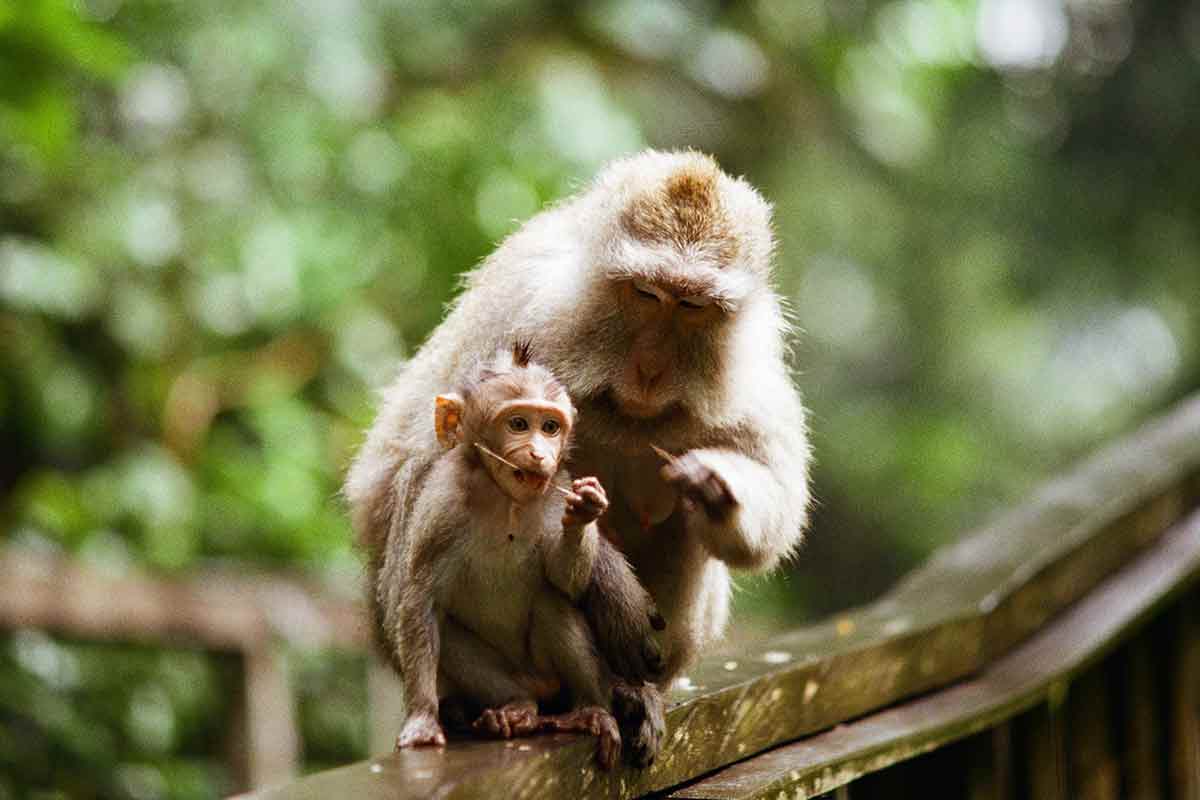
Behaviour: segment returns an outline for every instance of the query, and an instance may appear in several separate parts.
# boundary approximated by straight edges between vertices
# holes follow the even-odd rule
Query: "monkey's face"
[[[518,503],[528,502],[544,494],[557,471],[566,449],[572,423],[570,407],[552,401],[526,399],[502,403],[489,416],[485,438],[487,446],[505,459],[509,465],[489,457],[483,460],[493,479],[505,494]]]
[[[629,416],[645,419],[656,417],[681,400],[689,381],[698,377],[699,366],[711,359],[711,335],[726,315],[709,296],[689,294],[644,280],[629,280],[618,283],[619,299],[629,344],[628,354],[617,375],[613,377],[612,392],[619,409]]]

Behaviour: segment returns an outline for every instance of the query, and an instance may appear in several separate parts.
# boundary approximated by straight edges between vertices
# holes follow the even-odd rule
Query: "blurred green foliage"
[[[1200,4],[1193,0],[761,0],[743,3],[614,0],[580,5],[523,0],[204,0],[0,0],[0,514],[7,544],[67,552],[114,572],[136,565],[174,572],[217,558],[304,569],[344,587],[360,578],[337,488],[380,386],[437,322],[459,276],[523,219],[582,183],[608,158],[646,146],[702,148],[754,182],[777,206],[779,288],[795,311],[797,379],[813,412],[819,505],[810,544],[782,577],[746,580],[739,613],[778,624],[867,599],[937,546],[1081,452],[1200,385],[1200,160]],[[222,791],[219,733],[228,677],[220,662],[197,654],[58,642],[32,630],[0,637],[0,798],[51,789],[74,796],[191,797]],[[364,752],[359,662],[303,655],[298,671],[309,765],[344,761]]]

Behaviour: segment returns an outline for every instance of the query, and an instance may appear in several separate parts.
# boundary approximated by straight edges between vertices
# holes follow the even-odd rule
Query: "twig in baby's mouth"
[[[475,442],[475,447],[486,454],[515,470],[518,474],[518,480],[522,480],[522,476],[525,471],[515,464],[496,453],[481,443]],[[548,485],[565,496],[572,496],[574,492],[547,479]]]

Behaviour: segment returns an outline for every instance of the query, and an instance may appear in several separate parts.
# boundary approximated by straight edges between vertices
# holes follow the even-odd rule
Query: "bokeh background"
[[[761,0],[757,2],[450,0],[0,0],[0,545],[76,559],[111,576],[143,570],[178,576],[219,561],[301,573],[353,598],[363,572],[337,492],[343,470],[372,415],[373,393],[436,325],[460,275],[538,208],[579,188],[607,159],[648,146],[700,148],[760,187],[776,207],[779,289],[796,313],[795,374],[812,413],[818,507],[808,546],[781,576],[743,580],[737,610],[745,630],[792,624],[871,598],[930,553],[1100,443],[1200,386],[1200,1],[1184,0]],[[0,632],[0,796],[210,797],[232,786],[216,735],[230,709],[229,665],[200,650],[72,640],[27,628]],[[292,656],[308,770],[367,754],[361,656],[302,651]]]

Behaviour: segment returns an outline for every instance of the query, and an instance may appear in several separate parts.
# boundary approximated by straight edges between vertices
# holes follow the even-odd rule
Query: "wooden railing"
[[[364,651],[370,637],[360,603],[342,600],[294,578],[211,570],[176,579],[130,572],[115,577],[72,560],[11,548],[0,552],[0,628],[38,628],[85,640],[190,647],[231,655],[240,665],[240,686],[233,700],[225,750],[230,754],[232,779],[240,790],[292,780],[299,772],[300,747],[295,700],[285,658],[287,649],[331,647]]]
[[[405,751],[319,774],[263,793],[264,798],[633,797],[653,793],[682,798],[927,797],[1149,797],[1200,798],[1200,599],[1192,587],[1200,568],[1200,396],[1093,457],[1035,494],[1027,504],[940,552],[878,601],[827,622],[771,637],[754,648],[707,658],[671,694],[664,750],[651,769],[595,770],[591,742],[561,734],[508,742],[460,741],[446,748]]]

